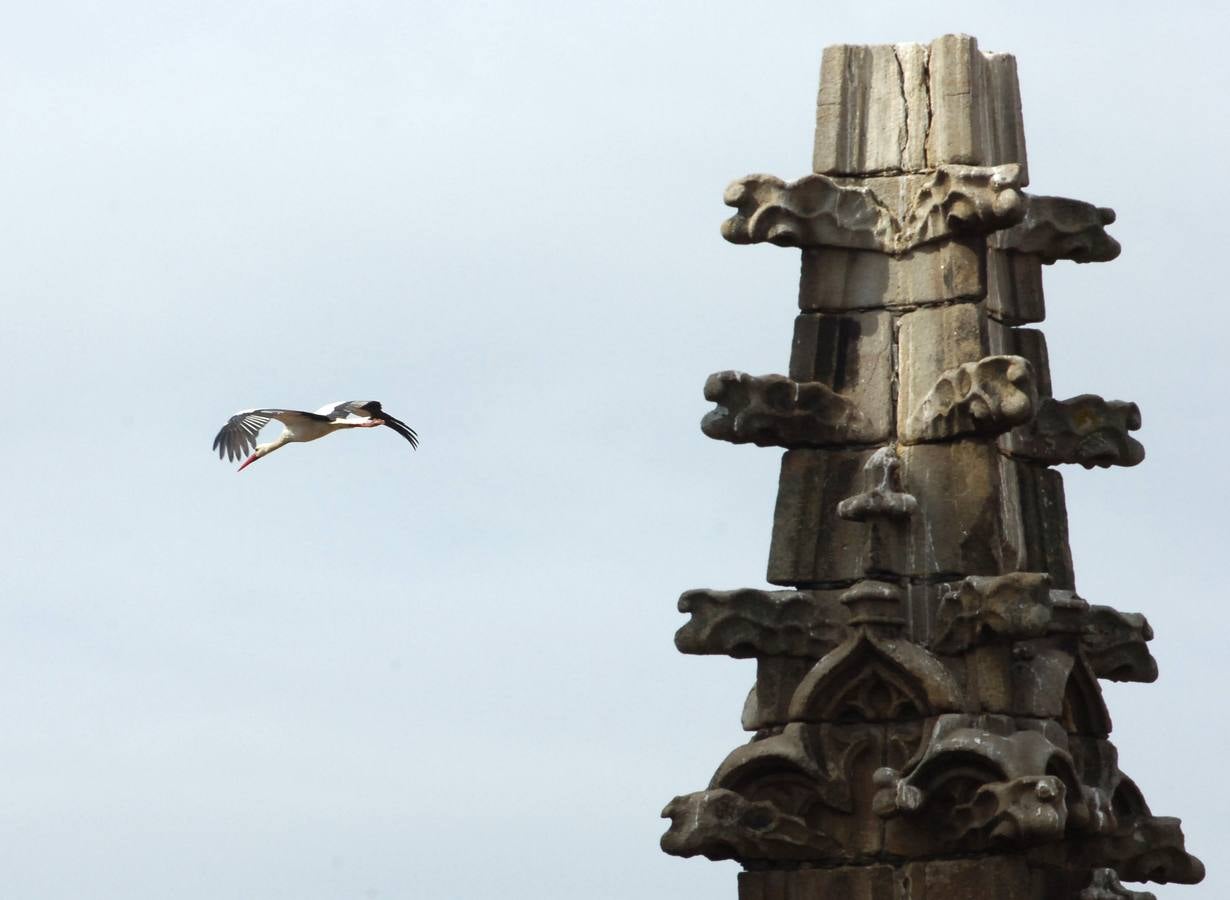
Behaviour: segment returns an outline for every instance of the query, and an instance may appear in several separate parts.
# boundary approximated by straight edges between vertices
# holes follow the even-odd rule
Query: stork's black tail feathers
[[[391,428],[408,441],[413,448],[417,449],[419,441],[417,433],[403,422],[383,411],[380,402],[372,401],[357,407],[371,418],[380,420],[387,426]]]

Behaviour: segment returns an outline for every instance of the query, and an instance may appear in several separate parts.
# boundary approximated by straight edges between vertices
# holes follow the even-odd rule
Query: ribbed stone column
[[[802,250],[802,275],[788,376],[717,372],[704,387],[715,407],[701,422],[706,435],[722,440],[784,448],[767,579],[783,590],[687,591],[678,606],[691,617],[675,637],[681,652],[756,658],[756,680],[741,717],[752,738],[721,762],[707,789],[671,800],[662,847],[669,853],[740,861],[740,900],[1098,900],[1149,896],[1124,889],[1119,880],[1195,883],[1204,866],[1185,851],[1178,819],[1153,816],[1135,784],[1119,770],[1098,679],[1153,681],[1158,669],[1145,644],[1153,635],[1144,617],[1088,602],[1076,590],[1059,465],[1132,466],[1143,460],[1137,406],[1088,394],[1058,400],[1053,392],[1044,335],[1026,326],[1043,320],[1042,267],[1060,260],[1109,261],[1120,249],[1105,230],[1114,213],[1084,202],[1030,194],[1015,59],[981,52],[968,36],[945,36],[927,45],[835,46],[823,53],[813,173],[789,184],[766,174],[739,179],[726,190],[735,212],[721,230],[734,243],[768,242]]]

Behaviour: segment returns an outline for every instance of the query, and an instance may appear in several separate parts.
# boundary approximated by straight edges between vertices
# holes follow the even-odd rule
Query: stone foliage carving
[[[797,382],[780,375],[753,376],[735,371],[723,371],[711,375],[706,382],[704,392],[706,398],[718,405],[702,419],[701,427],[706,436],[735,443],[754,443],[760,446],[802,447],[868,441],[876,437],[868,420],[851,401],[819,382]]]
[[[1095,395],[1085,394],[1061,401],[1048,398],[1041,401],[1033,423],[1010,434],[1008,448],[1012,453],[1049,464],[1078,463],[1085,467],[1134,466],[1144,460],[1144,447],[1127,432],[1139,430],[1141,423],[1140,411],[1135,403],[1105,400]]]
[[[1046,265],[1060,259],[1071,260],[1080,263],[1110,261],[1118,256],[1121,249],[1119,243],[1105,232],[1105,226],[1114,222],[1116,217],[1113,209],[1097,207],[1086,202],[1064,198],[1030,195],[1026,204],[1024,218],[1020,223],[994,237],[994,247],[1037,256]]]
[[[1101,838],[1097,856],[1107,865],[1115,869],[1119,877],[1131,881],[1194,884],[1204,879],[1205,870],[1201,861],[1187,853],[1179,818],[1145,815],[1132,822],[1126,831]]]
[[[990,639],[1020,640],[1044,635],[1051,621],[1052,609],[1048,575],[1038,573],[1012,573],[1002,576],[969,576],[953,589],[942,593],[937,617],[935,646],[948,653],[969,648],[981,640]]]
[[[789,184],[771,175],[750,175],[729,185],[723,200],[739,211],[722,225],[722,235],[734,244],[767,242],[788,247],[836,247],[902,254],[926,244],[960,234],[989,232],[1019,223],[1025,213],[1026,203],[1020,191],[1020,165],[1008,164],[991,167],[955,165],[941,166],[920,182],[904,214],[900,217],[867,186],[847,186],[825,175],[810,175]]]
[[[880,788],[872,807],[883,818],[922,813],[933,800],[945,805],[939,827],[947,831],[947,837],[958,842],[972,835],[995,842],[1022,844],[1050,841],[1063,835],[1072,805],[1083,804],[1079,781],[1071,756],[1051,738],[1062,739],[1062,732],[1052,736],[1036,730],[1018,730],[1010,717],[953,715],[939,716],[927,747],[905,776],[890,767],[880,769],[874,777]]]
[[[662,817],[671,819],[671,825],[661,839],[661,847],[666,853],[686,857],[703,855],[713,860],[736,858],[742,860],[769,859],[809,859],[832,852],[838,846],[832,838],[811,827],[801,818],[783,813],[768,801],[750,802],[731,790],[714,789],[676,797],[663,809]]]
[[[678,609],[692,617],[676,634],[675,643],[680,652],[698,654],[723,654],[738,658],[757,656],[792,656],[818,659],[843,640],[848,613],[832,592],[788,591],[767,591],[744,589],[731,591],[695,590],[686,592],[679,598]]]
[[[1158,666],[1145,644],[1153,638],[1153,631],[1142,614],[1122,613],[1108,606],[1092,606],[1088,612],[1086,630],[1081,639],[1085,655],[1097,677],[1113,681],[1154,682],[1158,676]]]
[[[987,356],[977,362],[965,363],[944,372],[907,421],[903,440],[908,443],[948,439],[963,434],[998,434],[1029,421],[1034,415],[1038,400],[1032,368],[1028,360],[1018,356]]]

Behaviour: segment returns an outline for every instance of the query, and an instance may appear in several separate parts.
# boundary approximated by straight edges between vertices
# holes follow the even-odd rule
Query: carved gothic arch
[[[863,722],[916,720],[961,708],[961,692],[955,680],[939,660],[913,642],[892,638],[879,638],[867,632],[862,632],[843,643],[820,660],[801,681],[792,698],[789,713],[791,720],[817,722]]]

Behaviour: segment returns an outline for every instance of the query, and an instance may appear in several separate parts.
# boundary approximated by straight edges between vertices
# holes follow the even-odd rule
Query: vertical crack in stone
[[[897,65],[899,94],[902,105],[902,114],[901,125],[898,131],[898,154],[901,171],[906,172],[911,170],[908,155],[909,142],[911,131],[911,109],[906,90],[906,75],[901,55],[901,45],[893,45],[893,54]]]

